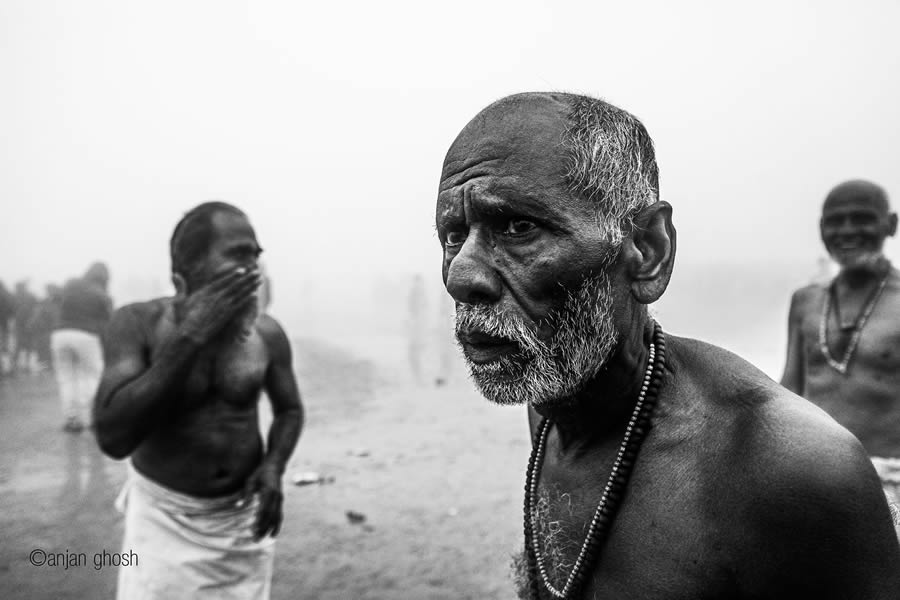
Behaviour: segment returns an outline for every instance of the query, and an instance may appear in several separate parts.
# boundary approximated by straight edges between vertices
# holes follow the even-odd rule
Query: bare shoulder
[[[900,271],[895,267],[891,267],[888,277],[887,282],[887,288],[890,290],[896,291],[900,290]]]
[[[800,288],[794,291],[791,298],[791,312],[806,312],[813,307],[817,307],[823,297],[827,292],[827,285],[820,283],[813,283]]]
[[[126,319],[132,319],[148,325],[153,325],[161,318],[171,301],[171,298],[155,298],[155,299],[127,304],[119,308],[114,311],[113,318]]]
[[[777,597],[789,588],[811,593],[822,598],[857,597],[890,597],[877,594],[858,596],[859,591],[900,579],[900,551],[877,473],[859,441],[820,409],[774,382],[746,361],[721,348],[695,340],[675,338],[669,343],[673,378],[700,409],[704,418],[698,432],[707,449],[703,467],[722,497],[727,499],[732,518],[727,526],[736,542],[735,570],[744,587],[763,597]]]
[[[734,441],[740,444],[739,454],[731,458],[745,461],[744,467],[765,466],[768,478],[783,475],[796,482],[806,480],[815,485],[817,476],[824,475],[827,484],[840,481],[843,476],[853,479],[867,474],[871,464],[862,446],[857,439],[822,410],[778,384],[748,361],[725,349],[698,340],[674,337],[669,344],[673,372],[678,379],[690,381],[697,401],[705,406],[717,430],[741,435]],[[756,473],[756,468],[746,472]]]
[[[167,298],[158,298],[152,300],[133,303],[125,305],[115,310],[103,336],[106,343],[119,343],[137,338],[148,343],[152,338],[152,332],[158,322],[163,316],[171,299]]]
[[[846,598],[851,597],[892,598],[900,581],[900,549],[881,483],[863,446],[853,435],[812,404],[785,390],[763,405],[742,469],[741,488],[747,491],[741,513],[745,518],[744,574],[753,588],[764,594],[795,586],[821,598]],[[793,573],[787,581],[785,571]]]
[[[267,347],[273,358],[285,358],[290,359],[291,352],[290,343],[286,333],[278,321],[268,314],[261,314],[256,321],[256,327],[258,332],[265,342]]]

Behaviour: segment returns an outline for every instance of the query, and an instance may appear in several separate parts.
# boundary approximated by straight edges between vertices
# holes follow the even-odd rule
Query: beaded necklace
[[[836,287],[833,281],[825,297],[823,309],[819,327],[819,343],[820,349],[828,364],[834,369],[843,375],[847,373],[850,361],[858,345],[863,327],[873,311],[885,287],[891,271],[890,265],[885,274],[868,299],[852,328],[852,335],[841,361],[836,361],[831,354],[827,339],[828,316],[830,312],[833,296],[835,306],[836,316],[839,321],[837,327],[841,328],[838,304],[836,300]]]
[[[661,327],[655,322],[653,340],[650,345],[648,364],[637,401],[618,452],[611,472],[592,519],[580,552],[562,590],[558,590],[550,583],[538,540],[534,539],[536,516],[534,509],[541,468],[543,463],[547,437],[552,423],[547,419],[543,419],[537,429],[526,476],[524,511],[524,528],[526,553],[531,585],[531,596],[533,600],[540,599],[538,585],[540,581],[553,597],[567,600],[577,597],[598,557],[601,544],[606,538],[627,486],[640,447],[651,426],[650,418],[657,401],[665,360],[665,339]]]

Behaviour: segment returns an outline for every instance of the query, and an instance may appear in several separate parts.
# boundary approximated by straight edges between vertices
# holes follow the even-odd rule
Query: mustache
[[[516,354],[522,357],[533,357],[549,353],[549,346],[538,337],[536,331],[526,323],[524,319],[517,314],[504,312],[494,306],[485,304],[474,304],[456,303],[456,325],[455,330],[457,341],[461,344],[467,335],[475,333],[510,340],[518,345],[519,349]]]
[[[534,336],[521,317],[515,314],[505,313],[493,306],[482,304],[475,305],[462,303],[456,303],[456,321],[455,332],[458,338],[470,333],[480,333],[495,337],[509,339],[516,342],[521,342]]]

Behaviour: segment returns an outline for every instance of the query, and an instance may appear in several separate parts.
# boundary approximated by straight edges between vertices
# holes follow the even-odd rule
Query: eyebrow
[[[246,241],[242,241],[231,245],[227,247],[229,251],[242,250],[246,250],[251,249],[260,254],[263,250],[259,244],[255,242]]]
[[[526,214],[555,223],[560,222],[560,214],[548,209],[545,203],[530,193],[514,187],[498,184],[489,189],[474,189],[469,192],[469,198],[476,211],[490,217],[494,217],[506,215]]]
[[[823,218],[838,217],[842,217],[848,215],[859,215],[863,214],[878,217],[882,216],[880,212],[871,207],[848,207],[841,209],[831,209],[825,214],[823,214]]]

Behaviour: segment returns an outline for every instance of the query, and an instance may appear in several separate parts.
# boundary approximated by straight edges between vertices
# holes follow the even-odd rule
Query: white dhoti
[[[894,522],[895,527],[900,537],[900,458],[870,457],[880,478],[885,492]]]
[[[268,536],[257,542],[253,541],[252,530],[258,504],[256,498],[242,507],[237,504],[241,497],[240,493],[218,498],[200,498],[173,491],[146,478],[129,465],[129,477],[115,505],[125,516],[123,553],[134,552],[136,565],[119,567],[117,594],[118,600],[179,600],[183,599],[264,600],[269,599],[274,556],[274,539]]]

